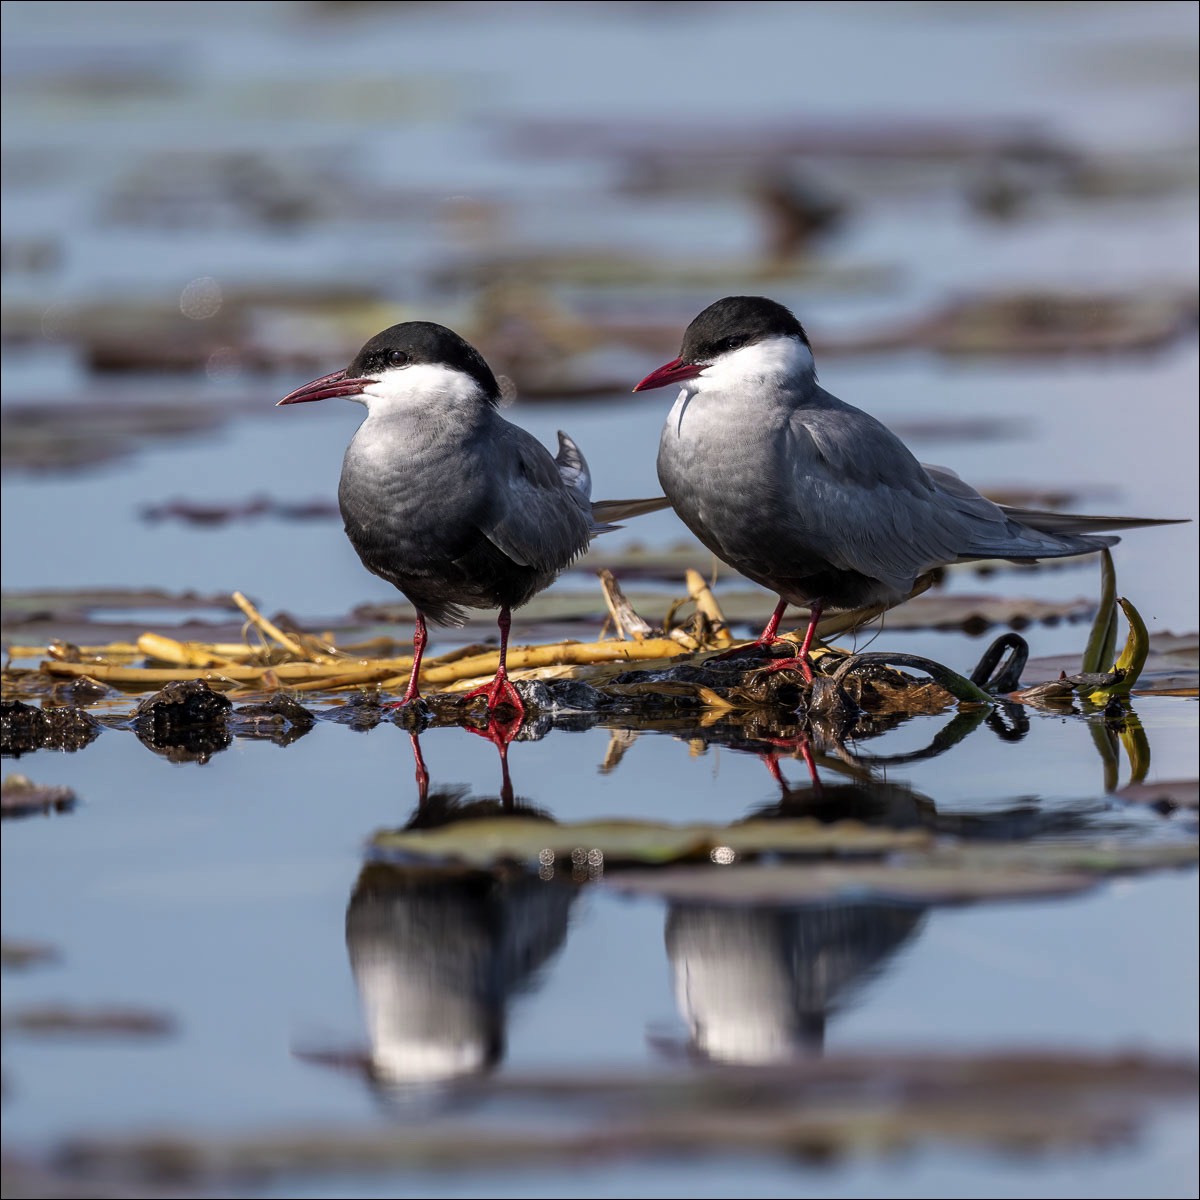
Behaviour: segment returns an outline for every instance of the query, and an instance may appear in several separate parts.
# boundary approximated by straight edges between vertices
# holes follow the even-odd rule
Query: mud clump
[[[52,749],[62,751],[74,751],[87,747],[98,735],[102,726],[89,714],[79,707],[66,707],[43,709],[18,701],[0,701],[0,755],[15,757],[40,749]]]
[[[279,746],[287,746],[312,730],[316,719],[312,712],[295,700],[285,695],[276,695],[264,703],[245,705],[234,709],[229,718],[234,733],[240,738],[268,740]]]
[[[133,728],[140,741],[149,748],[175,762],[207,762],[213,754],[227,748],[233,741],[228,725],[232,704],[226,697],[214,691],[203,680],[171,681],[160,691],[142,701],[133,715]]]

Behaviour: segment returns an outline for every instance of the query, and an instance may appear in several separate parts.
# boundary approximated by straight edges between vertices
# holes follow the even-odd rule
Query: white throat
[[[797,396],[816,386],[813,356],[809,347],[796,338],[778,335],[725,354],[695,377],[682,382],[681,389],[669,416],[667,426],[682,436],[685,418],[696,435],[706,430],[716,438],[727,437],[730,429],[726,423],[738,413],[748,417],[761,413],[778,400],[790,406]]]
[[[383,372],[359,395],[350,398],[366,406],[371,417],[376,417],[434,411],[446,414],[462,409],[475,410],[486,401],[479,384],[470,376],[456,369],[440,364],[417,363],[403,368],[392,368]]]
[[[776,388],[800,385],[815,380],[815,365],[811,348],[798,338],[789,336],[775,336],[751,344],[723,355],[692,380],[687,381],[683,386],[694,391]]]

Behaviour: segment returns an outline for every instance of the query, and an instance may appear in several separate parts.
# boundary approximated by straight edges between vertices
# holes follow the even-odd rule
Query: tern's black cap
[[[680,358],[687,363],[710,363],[724,353],[771,337],[786,336],[796,337],[807,346],[809,342],[802,325],[786,307],[765,297],[733,296],[716,301],[701,312],[690,324],[685,332]]]
[[[448,366],[473,378],[492,402],[499,398],[500,390],[494,375],[481,354],[450,328],[431,322],[414,321],[397,324],[372,337],[362,348],[348,369],[349,377],[368,378],[388,370],[412,364],[426,364]]]

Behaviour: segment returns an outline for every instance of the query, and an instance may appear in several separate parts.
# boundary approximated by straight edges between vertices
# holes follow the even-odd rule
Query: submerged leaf
[[[32,815],[38,813],[47,814],[51,812],[70,812],[76,805],[76,794],[68,787],[38,785],[24,775],[12,774],[4,778],[0,791],[0,814],[7,818]]]
[[[697,902],[748,905],[787,905],[851,900],[927,904],[946,904],[1056,896],[1086,890],[1097,882],[1094,877],[1080,872],[1055,872],[1016,868],[985,873],[967,865],[922,863],[897,866],[876,863],[822,864],[806,866],[734,867],[718,870],[679,867],[657,872],[625,872],[606,881],[615,890],[654,895],[674,903]]]
[[[1194,811],[1200,808],[1200,781],[1192,779],[1156,781],[1152,783],[1132,782],[1115,793],[1116,798],[1133,803],[1145,804],[1166,813],[1181,808]]]
[[[55,1163],[83,1179],[172,1179],[178,1183],[228,1190],[262,1179],[302,1180],[325,1174],[341,1179],[349,1172],[443,1172],[456,1179],[465,1168],[488,1171],[597,1162],[737,1155],[739,1163],[767,1154],[777,1161],[824,1163],[847,1156],[885,1156],[902,1149],[952,1144],[1022,1155],[1124,1144],[1164,1101],[1191,1102],[1197,1090],[1195,1061],[1124,1053],[1110,1056],[1012,1051],[988,1054],[861,1054],[698,1072],[692,1067],[515,1076],[512,1072],[465,1087],[471,1099],[491,1105],[467,1127],[455,1122],[390,1123],[381,1128],[289,1128],[197,1136],[177,1133],[76,1137],[56,1148]],[[515,1109],[529,1115],[516,1126],[495,1116]]]
[[[872,828],[854,821],[825,824],[813,819],[750,821],[734,825],[691,824],[675,825],[636,820],[557,824],[513,818],[465,822],[435,829],[378,833],[369,843],[373,852],[406,859],[490,867],[508,862],[542,867],[583,862],[598,868],[630,863],[653,864],[731,856],[725,860],[765,854],[814,855],[880,855],[896,850],[921,848],[931,843],[930,835],[918,830],[900,831]]]
[[[659,871],[625,871],[606,878],[606,885],[617,890],[655,895],[673,902],[703,902],[751,905],[789,905],[854,899],[926,904],[949,904],[1062,895],[1087,890],[1106,876],[1188,866],[1198,861],[1196,843],[1128,845],[1096,841],[1078,842],[942,844],[886,862],[845,862],[746,867],[671,866]]]

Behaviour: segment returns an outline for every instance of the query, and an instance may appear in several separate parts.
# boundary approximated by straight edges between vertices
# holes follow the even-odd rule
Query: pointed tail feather
[[[560,429],[557,433],[558,441],[558,452],[554,460],[560,476],[566,485],[586,499],[590,499],[591,485],[590,469],[582,452],[576,443]]]
[[[1041,510],[1025,509],[999,505],[1007,517],[1038,531],[1054,534],[1093,534],[1111,530],[1119,531],[1136,528],[1181,523],[1187,523],[1188,519],[1166,519],[1075,514]]]
[[[624,520],[669,508],[671,503],[664,497],[660,497],[629,500],[605,500],[592,502],[591,509],[594,520],[605,523]]]

